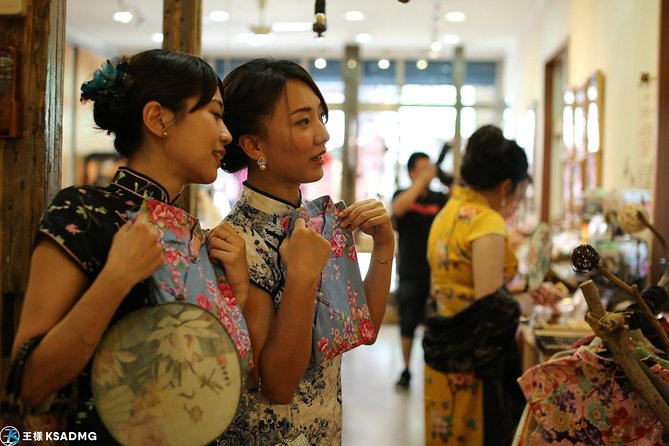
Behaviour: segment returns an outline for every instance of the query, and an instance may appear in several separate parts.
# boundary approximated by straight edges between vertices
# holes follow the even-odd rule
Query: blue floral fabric
[[[215,315],[223,325],[235,344],[242,368],[246,373],[252,366],[250,340],[246,324],[231,288],[226,280],[223,268],[218,264],[214,264],[210,259],[205,241],[205,235],[197,219],[182,209],[154,199],[148,198],[142,205],[139,212],[146,213],[150,222],[154,224],[160,234],[160,242],[163,248],[163,263],[152,275],[154,287],[152,294],[157,303],[183,301],[197,305]]]
[[[347,207],[344,202],[336,203],[327,195],[306,203],[294,212],[287,221],[289,235],[293,232],[295,219],[302,217],[305,221],[306,225],[322,235],[331,244],[331,254],[322,273],[319,288],[317,292],[313,329],[313,362],[318,363],[326,361],[342,353],[374,339],[375,333],[366,299],[363,282],[359,268],[353,235],[348,229],[341,227],[341,218],[336,214]]]

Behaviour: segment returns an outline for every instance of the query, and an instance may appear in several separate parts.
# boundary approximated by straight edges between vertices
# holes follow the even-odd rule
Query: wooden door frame
[[[540,221],[548,223],[550,218],[551,167],[552,153],[552,128],[554,115],[553,110],[554,103],[553,100],[554,76],[557,64],[561,64],[566,63],[568,46],[565,44],[556,51],[553,56],[549,58],[544,67],[544,92],[543,109],[544,113],[543,132],[543,154],[540,207]]]
[[[669,0],[662,0],[660,6],[658,81],[657,147],[656,147],[653,200],[653,215],[652,220],[655,226],[664,237],[669,237],[669,176],[665,171],[669,163],[669,112]],[[651,281],[655,284],[661,275],[662,259],[666,254],[661,244],[654,238],[652,246]]]

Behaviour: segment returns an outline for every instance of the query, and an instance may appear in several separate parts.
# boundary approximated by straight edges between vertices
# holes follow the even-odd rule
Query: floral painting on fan
[[[319,287],[317,293],[313,329],[312,361],[316,363],[322,363],[342,353],[374,339],[375,335],[365,294],[352,233],[341,226],[341,220],[336,214],[347,206],[342,202],[334,203],[329,196],[324,196],[312,201],[307,201],[293,214],[284,218],[282,223],[289,236],[292,232],[295,220],[299,217],[303,218],[307,226],[322,234],[324,238],[330,242],[331,254],[322,273]]]

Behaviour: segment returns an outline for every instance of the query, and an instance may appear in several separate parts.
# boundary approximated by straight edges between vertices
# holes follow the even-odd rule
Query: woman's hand
[[[114,278],[126,284],[128,288],[147,278],[163,264],[163,251],[159,241],[159,234],[154,225],[149,222],[147,214],[139,213],[135,220],[127,221],[117,232],[113,237],[107,260],[104,269]]]
[[[243,308],[248,292],[249,282],[245,240],[239,235],[229,223],[224,222],[210,231],[207,236],[207,247],[210,258],[224,267],[227,281],[234,293],[238,304]]]
[[[307,227],[303,218],[297,218],[291,236],[286,238],[281,244],[280,249],[281,256],[286,265],[286,270],[288,274],[296,274],[308,281],[315,281],[319,279],[331,252],[331,247],[329,242],[320,234],[314,230]]]
[[[342,220],[341,227],[347,227],[352,231],[359,228],[366,234],[370,235],[374,239],[375,247],[388,245],[392,247],[391,253],[394,249],[394,233],[390,216],[381,202],[375,199],[368,199],[353,204],[342,211],[338,215]]]
[[[543,282],[537,290],[531,290],[530,294],[535,304],[547,306],[554,310],[554,314],[560,314],[558,304],[562,299],[566,297],[567,293],[566,287],[553,284],[552,282]]]

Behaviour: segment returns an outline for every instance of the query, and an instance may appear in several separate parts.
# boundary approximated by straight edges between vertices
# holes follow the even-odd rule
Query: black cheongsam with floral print
[[[115,233],[127,220],[126,212],[137,211],[145,198],[151,198],[170,203],[169,195],[163,187],[149,178],[126,167],[120,167],[110,185],[104,187],[82,186],[71,186],[60,191],[46,210],[38,229],[40,237],[49,239],[60,247],[83,271],[91,284],[100,272],[105,263]],[[89,374],[91,362],[76,380],[79,396],[79,410],[71,431],[97,432],[97,445],[113,445],[117,444],[103,426],[92,405]],[[148,304],[148,282],[139,282],[123,300],[113,317],[110,325],[131,312]]]

